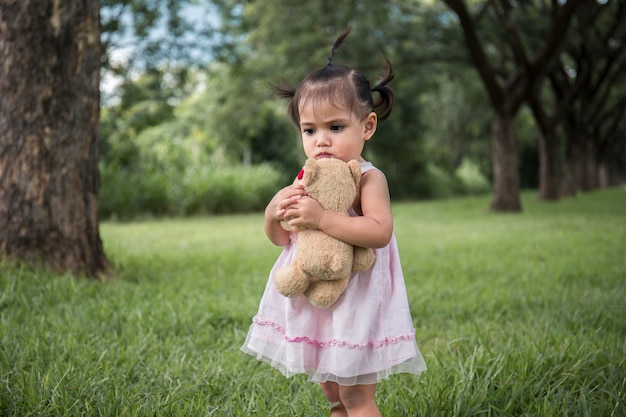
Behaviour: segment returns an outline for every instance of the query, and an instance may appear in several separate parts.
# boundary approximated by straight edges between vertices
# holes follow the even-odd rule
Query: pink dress
[[[286,246],[273,267],[256,315],[241,350],[272,365],[288,377],[301,373],[307,374],[310,381],[317,382],[331,381],[343,385],[372,384],[387,378],[392,374],[403,372],[418,374],[426,369],[425,361],[417,347],[395,235],[386,247],[374,250],[377,259],[368,271],[353,274],[346,290],[336,303],[326,309],[319,309],[310,304],[305,297],[287,298],[277,292],[271,276],[278,267],[290,263],[295,253],[297,233],[291,233],[291,244]],[[362,173],[375,168],[369,161],[361,164]]]

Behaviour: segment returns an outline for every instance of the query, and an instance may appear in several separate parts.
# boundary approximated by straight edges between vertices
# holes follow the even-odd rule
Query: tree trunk
[[[578,192],[578,180],[579,175],[577,171],[578,167],[576,159],[576,143],[571,134],[570,134],[567,140],[566,145],[565,157],[563,175],[563,186],[561,192],[563,196],[574,197]]]
[[[57,271],[96,276],[107,271],[108,265],[99,233],[97,202],[99,187],[98,161],[99,85],[100,53],[99,0],[3,0],[0,4],[0,157],[0,257],[33,263],[43,261]]]
[[[512,117],[496,112],[495,116],[492,122],[492,158],[494,181],[494,193],[491,205],[492,210],[504,212],[518,212],[522,210],[519,195],[519,178],[517,156],[517,152],[513,130],[513,121]]]
[[[557,141],[553,132],[543,132],[540,137],[539,142],[540,179],[539,186],[539,199],[546,201],[557,201],[559,198],[559,177]]]
[[[598,165],[596,159],[595,145],[592,140],[587,139],[584,144],[579,156],[581,165],[579,183],[579,188],[583,191],[591,191],[599,188],[599,180]]]

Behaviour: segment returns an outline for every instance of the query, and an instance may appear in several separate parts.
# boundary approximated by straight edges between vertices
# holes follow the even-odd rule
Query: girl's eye
[[[308,129],[303,129],[303,133],[306,134],[310,135],[314,133],[314,130],[311,128],[306,128]]]
[[[331,131],[339,131],[343,129],[343,126],[339,125],[334,125],[332,126],[331,127]]]

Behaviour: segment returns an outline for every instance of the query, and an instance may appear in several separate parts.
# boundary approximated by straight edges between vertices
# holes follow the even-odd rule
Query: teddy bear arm
[[[375,256],[372,250],[373,249],[356,246],[354,246],[354,257],[353,261],[352,272],[359,272],[367,270],[371,267],[375,260]]]

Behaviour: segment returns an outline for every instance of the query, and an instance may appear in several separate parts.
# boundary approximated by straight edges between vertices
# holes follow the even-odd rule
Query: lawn
[[[394,204],[395,225],[419,345],[430,369],[421,376],[397,375],[379,385],[377,399],[384,416],[626,416],[626,190],[612,189],[554,203],[539,203],[534,193],[523,194],[523,214],[497,214],[488,212],[489,196],[429,202]],[[116,278],[101,282],[54,275],[45,270],[5,264],[0,271],[0,416],[327,416],[320,389],[299,376],[287,380],[278,372],[239,351],[267,279],[267,274],[280,250],[264,238],[261,214],[101,224],[101,231],[108,256],[116,270]]]

